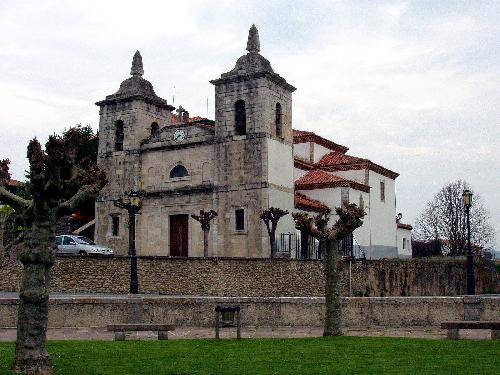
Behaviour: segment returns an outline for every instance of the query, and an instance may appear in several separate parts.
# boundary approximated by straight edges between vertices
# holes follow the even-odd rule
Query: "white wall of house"
[[[293,150],[291,146],[277,141],[273,139],[268,139],[268,180],[271,185],[268,190],[269,194],[269,207],[276,207],[284,210],[288,210],[290,214],[283,217],[278,223],[277,232],[277,236],[281,233],[295,233],[295,225],[291,213],[294,209],[294,181]]]
[[[320,145],[316,143],[314,143],[314,154],[313,159],[314,157],[314,163],[315,163],[321,160],[322,157],[331,152],[333,152],[331,150]]]
[[[268,179],[269,183],[293,189],[294,183],[293,149],[290,145],[279,142],[273,139],[267,139],[268,155],[267,161],[268,165],[268,172],[269,174]]]
[[[310,142],[303,142],[305,143],[301,143],[295,144],[293,146],[293,150],[294,156],[295,156],[301,159],[309,162],[310,160]]]
[[[302,177],[310,171],[300,169],[298,168],[294,168],[294,181],[296,181]]]
[[[397,239],[398,257],[403,258],[411,258],[412,254],[411,239],[411,230],[402,228],[396,228],[397,234]]]
[[[367,257],[372,258],[397,257],[396,232],[395,218],[396,214],[395,199],[395,181],[376,172],[370,170],[369,173],[370,199],[369,197],[368,207],[370,215],[370,245],[368,251]],[[385,187],[385,196],[383,201],[381,195],[381,182],[383,182]]]
[[[358,170],[338,171],[331,172],[331,173],[349,180],[355,181],[359,183],[364,184],[366,183],[365,178],[365,173],[366,173],[365,169],[360,169]]]

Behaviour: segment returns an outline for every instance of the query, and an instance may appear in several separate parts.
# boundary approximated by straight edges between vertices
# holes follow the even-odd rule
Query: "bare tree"
[[[347,204],[340,208],[336,207],[336,213],[339,217],[332,227],[328,228],[329,219],[327,214],[321,214],[311,218],[308,214],[300,212],[292,214],[295,221],[297,229],[302,230],[310,234],[319,240],[321,249],[325,251],[325,262],[324,266],[325,278],[325,320],[323,336],[335,336],[342,335],[341,328],[341,275],[340,266],[341,254],[339,246],[339,242],[344,238],[352,233],[356,229],[361,226],[365,212],[355,204]]]
[[[271,207],[263,211],[260,217],[264,222],[266,226],[268,233],[270,241],[271,254],[271,258],[275,258],[277,253],[276,232],[278,222],[281,218],[289,213],[288,211],[279,208]]]
[[[20,300],[18,312],[16,355],[12,367],[14,371],[29,374],[52,374],[52,362],[46,348],[46,332],[47,328],[50,270],[55,260],[55,226],[57,218],[68,211],[80,207],[82,203],[94,199],[106,181],[104,175],[95,165],[79,158],[77,135],[70,129],[62,136],[50,136],[44,152],[36,139],[31,140],[28,146],[29,174],[29,188],[32,199],[26,200],[0,187],[0,198],[4,201],[9,201],[23,209],[29,232],[24,238],[23,250],[20,259],[23,264],[23,274],[19,296]],[[0,186],[9,178],[8,168],[2,162]]]
[[[208,242],[210,227],[210,222],[217,216],[216,212],[212,210],[208,211],[200,210],[200,214],[198,215],[192,214],[191,217],[197,221],[200,222],[204,237],[204,257],[208,257]]]
[[[464,190],[471,190],[469,184],[462,180],[457,180],[442,188],[427,205],[425,209],[417,219],[413,237],[420,241],[433,241],[437,240],[444,241],[445,245],[449,250],[449,255],[455,256],[465,254],[467,247],[467,230],[466,213],[462,195]],[[480,247],[484,249],[489,249],[495,243],[495,230],[489,222],[489,213],[483,204],[480,196],[474,193],[473,202],[470,213],[471,229],[471,242],[475,248]]]

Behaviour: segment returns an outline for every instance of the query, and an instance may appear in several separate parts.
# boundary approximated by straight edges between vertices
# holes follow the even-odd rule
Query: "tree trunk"
[[[206,259],[209,255],[208,256],[209,240],[209,229],[204,229],[203,232],[203,240],[204,256]]]
[[[5,255],[4,236],[5,225],[4,225],[6,218],[1,217],[0,220],[2,220],[2,222],[0,222],[0,259],[4,259],[3,258]]]
[[[271,232],[269,233],[271,252],[271,258],[276,258],[277,252],[277,244],[275,236],[275,231],[271,230]]]
[[[26,374],[52,374],[52,362],[46,348],[46,333],[48,317],[49,283],[49,273],[54,261],[53,227],[48,220],[44,222],[37,222],[33,224],[31,237],[21,258],[24,267],[20,295],[20,302],[18,312],[17,339],[16,344],[16,356],[12,367],[14,371]]]
[[[323,336],[337,336],[342,335],[341,326],[341,292],[340,283],[341,275],[339,267],[340,255],[338,248],[338,241],[334,240],[321,240],[320,245],[325,251],[325,261],[324,265],[325,279],[325,322]]]

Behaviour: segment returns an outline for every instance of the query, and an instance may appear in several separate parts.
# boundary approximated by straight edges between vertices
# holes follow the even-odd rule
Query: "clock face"
[[[173,140],[177,142],[182,141],[186,138],[186,134],[185,130],[179,129],[174,132]]]

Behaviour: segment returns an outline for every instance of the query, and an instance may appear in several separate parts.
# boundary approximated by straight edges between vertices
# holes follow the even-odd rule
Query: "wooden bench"
[[[158,331],[158,340],[168,340],[168,331],[172,331],[175,330],[175,327],[171,325],[159,324],[115,324],[111,325],[107,325],[107,331],[115,332],[115,341],[125,341],[125,332],[150,331]]]
[[[491,329],[491,339],[500,339],[500,321],[446,321],[441,323],[441,329],[447,329],[447,339],[459,339],[459,329]]]

